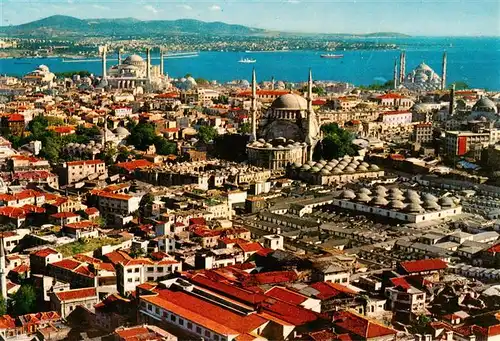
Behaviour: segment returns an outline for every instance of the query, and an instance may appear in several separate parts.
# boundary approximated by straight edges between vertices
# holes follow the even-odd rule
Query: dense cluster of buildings
[[[395,71],[395,88],[387,91],[364,90],[312,80],[294,86],[273,80],[257,83],[255,70],[251,81],[199,85],[191,77],[177,80],[167,77],[163,65],[152,67],[149,50],[146,59],[133,54],[108,68],[105,47],[101,48],[103,77],[56,78],[45,65],[16,81],[0,82],[5,99],[0,105],[1,126],[0,157],[0,285],[4,315],[0,316],[1,340],[211,340],[216,341],[249,340],[491,341],[500,339],[500,188],[497,184],[500,155],[498,121],[499,94],[482,90],[446,90],[446,54],[440,76],[424,63],[407,74],[405,53]],[[349,136],[350,155],[343,155],[332,130],[320,128],[332,123]],[[46,130],[54,140],[39,141],[28,137],[42,135]],[[71,137],[79,137],[66,145],[52,146]]]

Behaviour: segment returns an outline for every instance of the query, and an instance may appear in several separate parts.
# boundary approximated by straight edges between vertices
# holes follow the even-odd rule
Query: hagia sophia
[[[313,151],[320,137],[320,129],[317,118],[312,107],[312,72],[309,73],[307,99],[292,93],[282,95],[273,101],[270,107],[260,120],[257,129],[257,83],[254,69],[252,79],[252,92],[251,117],[252,133],[250,141],[247,147],[248,160],[250,164],[274,170],[283,170],[290,164],[304,164],[312,159]]]

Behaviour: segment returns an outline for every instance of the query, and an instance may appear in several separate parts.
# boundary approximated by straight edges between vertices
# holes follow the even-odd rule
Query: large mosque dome
[[[133,54],[129,56],[123,61],[123,64],[132,65],[140,65],[144,63],[144,59],[140,56],[136,54]]]
[[[272,103],[271,108],[275,109],[288,110],[307,110],[307,101],[301,96],[295,94],[286,94],[279,97]]]
[[[472,109],[472,111],[477,112],[488,112],[497,113],[498,109],[495,103],[490,99],[486,97],[483,97],[477,101],[474,105]]]

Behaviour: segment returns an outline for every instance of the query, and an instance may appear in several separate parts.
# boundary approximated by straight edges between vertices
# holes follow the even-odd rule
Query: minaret
[[[164,52],[162,48],[160,46],[160,75],[163,76],[164,74]]]
[[[450,91],[450,95],[449,110],[449,117],[452,117],[454,114],[454,106],[455,100],[454,102],[455,90],[455,84],[452,84]]]
[[[102,78],[104,81],[107,77],[107,65],[106,67],[107,61],[106,63],[107,46],[105,45],[99,47],[99,52],[101,53],[102,57]]]
[[[406,54],[403,50],[400,55],[400,76],[399,80],[400,79],[399,83],[402,84],[404,83],[405,74],[406,60]]]
[[[441,87],[441,90],[445,90],[446,88],[446,82],[447,64],[447,54],[446,50],[443,54],[442,67]]]
[[[121,49],[119,48],[117,52],[118,54],[118,65],[121,65],[122,63]]]
[[[149,47],[146,49],[147,59],[147,64],[146,77],[149,82],[151,81],[151,49]]]
[[[394,90],[397,90],[398,84],[398,76],[397,63],[397,59],[395,59],[394,66],[393,83],[394,83],[393,86]]]
[[[0,238],[0,284],[1,294],[5,301],[7,298],[7,280],[6,275],[7,277],[6,264],[6,255],[4,247],[4,241],[3,234]]]
[[[307,92],[307,135],[306,142],[309,146],[309,151],[307,157],[308,161],[312,161],[313,151],[313,138],[312,133],[313,117],[312,99],[313,91],[313,86],[312,71],[313,70],[309,69],[309,74]]]
[[[256,100],[257,102],[257,95],[256,91],[257,87],[256,76],[255,68],[254,67],[252,74],[252,85],[251,106],[251,135],[250,140],[252,141],[256,141],[257,139],[256,125],[257,105]]]
[[[271,80],[271,90],[275,90],[275,80],[274,75]]]

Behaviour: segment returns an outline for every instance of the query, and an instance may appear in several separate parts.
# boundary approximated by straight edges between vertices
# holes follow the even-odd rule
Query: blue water
[[[181,77],[188,73],[194,76],[224,82],[237,79],[251,79],[251,69],[255,66],[259,80],[270,79],[274,76],[276,80],[298,82],[307,80],[308,68],[312,68],[315,79],[350,82],[358,85],[384,81],[392,78],[394,63],[400,52],[396,50],[353,50],[335,52],[344,54],[344,59],[323,59],[319,57],[325,51],[303,51],[264,53],[226,52],[201,52],[197,58],[169,59],[165,60],[165,69],[171,77]],[[396,39],[390,38],[370,39],[382,42],[396,43],[407,51],[406,71],[408,72],[423,61],[441,75],[442,54],[445,49],[448,53],[448,70],[447,77],[448,83],[459,81],[465,82],[471,87],[500,90],[500,37],[470,38],[445,38],[413,37]],[[45,58],[43,59],[0,59],[0,73],[21,76],[32,70],[40,64],[45,64],[54,72],[85,70],[101,75],[101,62],[88,61],[65,63],[59,58]],[[242,58],[252,58],[258,61],[254,64],[242,64],[237,62]],[[108,67],[117,62],[115,57],[108,56]],[[152,64],[159,64],[159,59],[153,59]]]

